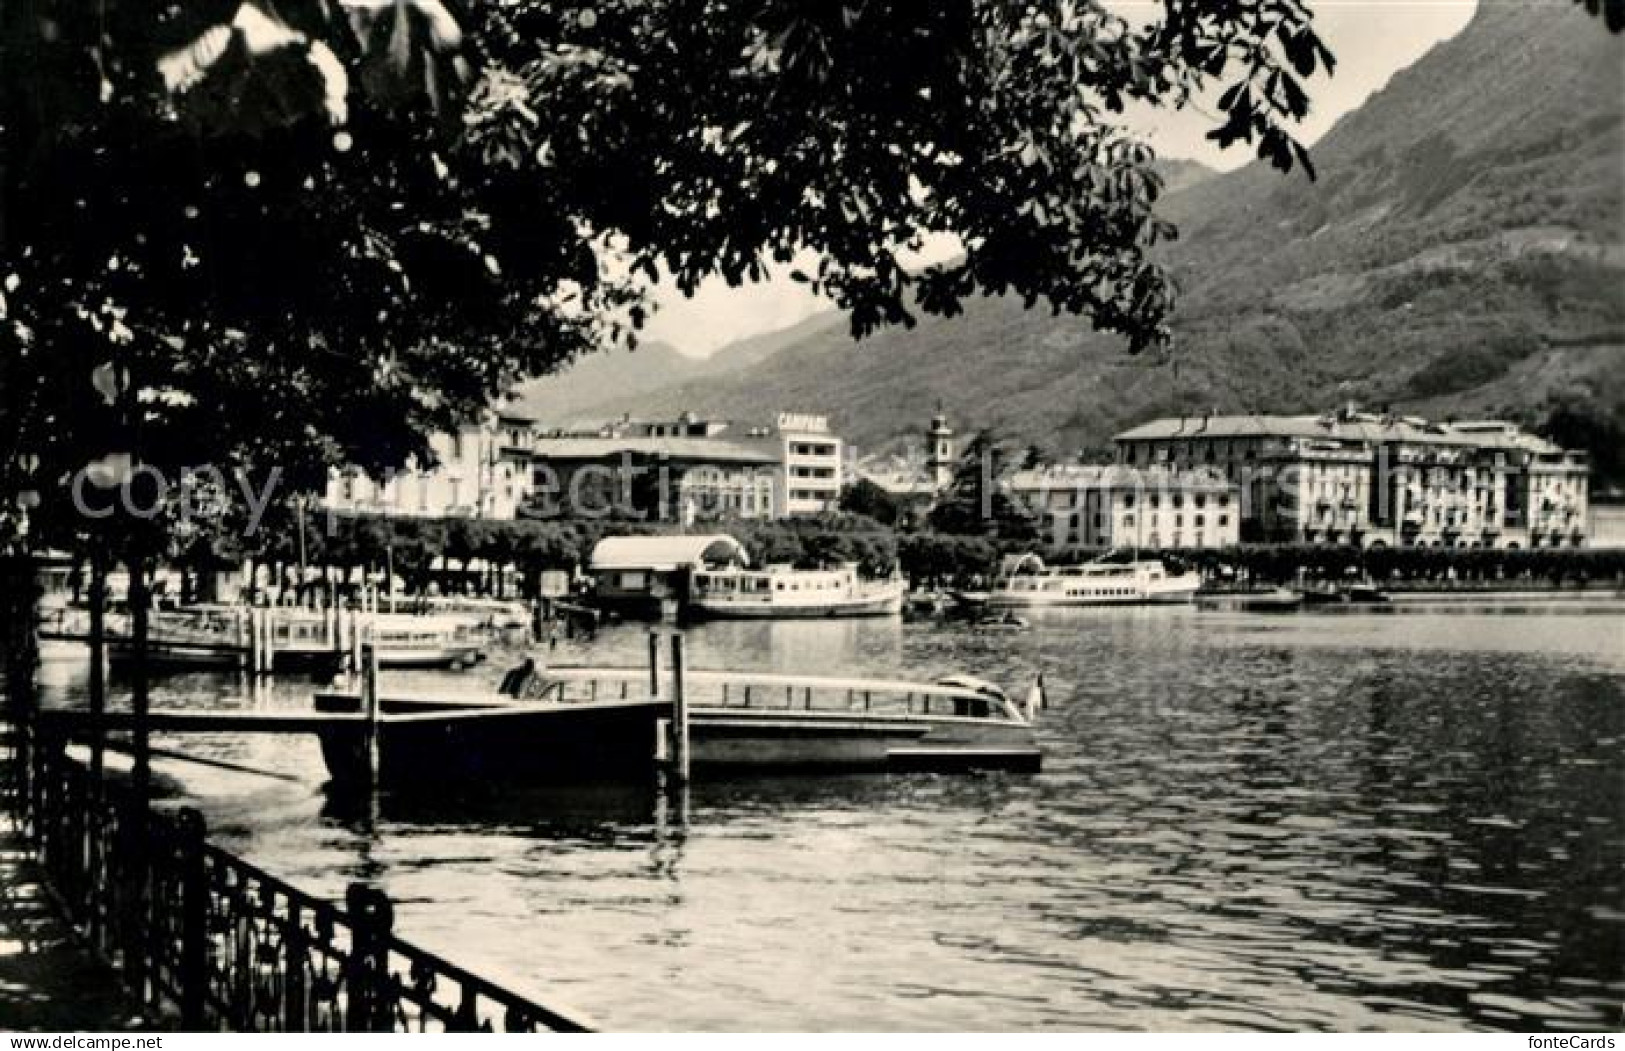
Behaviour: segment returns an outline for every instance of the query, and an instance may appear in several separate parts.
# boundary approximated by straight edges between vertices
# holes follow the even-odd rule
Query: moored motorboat
[[[1202,596],[1198,606],[1203,609],[1266,613],[1293,612],[1303,607],[1305,600],[1304,593],[1285,587],[1281,587],[1265,592],[1242,592]]]
[[[1348,602],[1352,604],[1387,604],[1392,601],[1391,597],[1375,585],[1366,583],[1349,584],[1344,590]]]
[[[398,790],[429,789],[449,784],[554,783],[651,777],[658,721],[670,713],[670,704],[647,698],[617,699],[570,704],[518,704],[509,699],[492,696],[467,698],[380,697],[378,718],[370,732],[363,719],[324,722],[316,729],[327,770],[339,787],[360,786],[374,779],[380,787]],[[322,714],[359,716],[363,708],[360,694],[344,692],[317,693],[315,709]],[[376,739],[376,773],[368,774],[367,733]]]
[[[987,615],[975,621],[973,625],[977,631],[988,633],[1017,633],[1029,630],[1030,624],[1024,619],[1008,611],[1004,611]]]
[[[1043,704],[1041,684],[1019,705],[990,684],[964,678],[931,683],[716,671],[687,671],[683,681],[695,773],[998,769],[1034,771],[1042,764],[1033,724]],[[671,695],[650,696],[648,669],[556,667],[537,673],[519,698],[497,693],[458,697],[380,696],[377,734],[379,783],[509,779],[532,781],[567,778],[640,776],[653,769],[656,720],[673,716]],[[359,723],[343,722],[322,729],[323,755],[335,780],[354,780],[363,743]],[[318,712],[359,714],[361,694],[333,690],[316,695]]]
[[[1390,597],[1373,584],[1363,583],[1305,588],[1302,592],[1304,604],[1308,606],[1385,604],[1391,601]]]

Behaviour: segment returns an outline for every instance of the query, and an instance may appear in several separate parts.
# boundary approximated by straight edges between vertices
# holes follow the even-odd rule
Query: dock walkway
[[[10,817],[0,813],[0,1031],[95,1032],[140,1030],[152,1028],[125,992],[113,970],[96,958],[63,922],[45,888],[39,870],[20,831],[15,828]]]

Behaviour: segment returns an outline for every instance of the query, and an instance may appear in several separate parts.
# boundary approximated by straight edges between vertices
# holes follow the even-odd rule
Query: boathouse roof
[[[727,563],[749,564],[748,554],[738,540],[725,534],[705,535],[616,536],[603,538],[593,549],[589,566],[594,570],[643,570],[669,572],[684,568],[699,568],[710,564]]]

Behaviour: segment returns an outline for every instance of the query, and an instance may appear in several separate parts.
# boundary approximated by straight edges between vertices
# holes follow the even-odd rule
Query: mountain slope
[[[844,317],[832,310],[811,316],[791,327],[730,343],[706,359],[691,357],[660,341],[643,344],[635,351],[616,349],[583,356],[562,372],[524,384],[516,393],[520,410],[550,424],[603,419],[628,412],[643,416],[642,406],[659,401],[658,394],[683,384],[703,385],[709,379],[734,375],[766,360],[782,349],[818,337],[828,331],[845,331]]]
[[[1183,233],[1166,257],[1182,289],[1173,366],[1127,357],[1118,341],[1093,333],[1085,323],[996,299],[972,304],[963,317],[883,332],[857,345],[834,323],[751,365],[597,407],[645,412],[698,411],[748,417],[765,406],[826,412],[859,445],[872,448],[919,427],[940,399],[961,428],[990,426],[1057,452],[1104,449],[1115,431],[1157,414],[1212,408],[1224,411],[1314,411],[1348,399],[1447,413],[1505,413],[1531,419],[1557,386],[1584,397],[1625,364],[1625,243],[1621,161],[1625,154],[1625,44],[1570,3],[1483,4],[1465,31],[1440,45],[1333,128],[1313,150],[1321,180],[1284,177],[1258,165],[1196,181],[1163,201]]]

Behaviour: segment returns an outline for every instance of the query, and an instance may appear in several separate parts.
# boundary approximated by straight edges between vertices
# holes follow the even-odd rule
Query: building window
[[[1132,492],[1124,495],[1123,502],[1123,508],[1133,508],[1135,504],[1135,496]]]

